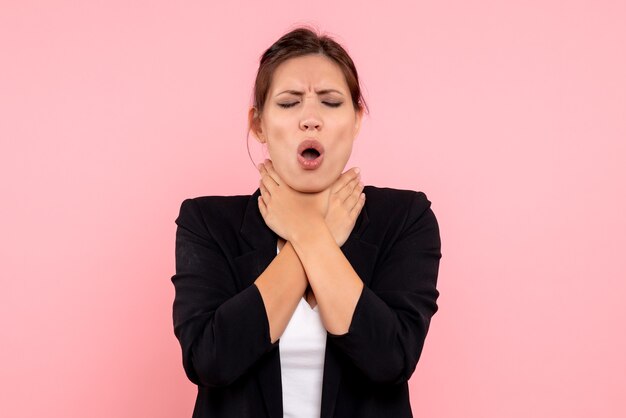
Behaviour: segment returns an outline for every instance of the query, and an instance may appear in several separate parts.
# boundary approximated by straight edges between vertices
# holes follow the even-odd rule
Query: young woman
[[[259,164],[260,186],[252,195],[195,197],[183,201],[177,218],[175,291],[173,310],[174,332],[182,348],[182,365],[188,378],[199,387],[193,417],[292,417],[296,418],[323,417],[412,417],[408,383],[420,357],[439,294],[436,287],[441,251],[438,223],[424,192],[362,185],[357,167],[343,172],[359,130],[364,109],[355,65],[344,49],[332,39],[303,26],[284,35],[263,53],[256,79],[253,105],[249,113],[249,127],[258,141],[266,145],[271,158]]]

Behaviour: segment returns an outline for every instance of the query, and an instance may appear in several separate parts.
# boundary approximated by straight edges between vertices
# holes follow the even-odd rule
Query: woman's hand
[[[341,247],[345,242],[354,228],[357,219],[365,202],[365,195],[360,196],[364,186],[360,179],[360,175],[355,169],[351,169],[340,176],[330,188],[330,192],[327,212],[325,216],[325,221],[327,226],[331,232],[338,246]]]
[[[259,208],[266,224],[279,236],[287,241],[293,241],[293,237],[309,229],[317,222],[323,223],[328,200],[328,190],[316,193],[304,193],[296,190],[287,185],[273,168],[271,160],[267,160],[259,165],[259,170],[261,175],[260,186],[261,195],[258,200]]]
[[[274,170],[270,159],[258,166],[261,174],[260,188],[259,209],[267,225],[278,235],[287,241],[302,228],[308,228],[318,219],[323,220],[334,238],[338,246],[342,246],[350,235],[365,202],[365,197],[360,196],[364,186],[360,181],[360,176],[354,168],[344,173],[327,189],[318,193],[305,193],[299,192],[289,187]]]

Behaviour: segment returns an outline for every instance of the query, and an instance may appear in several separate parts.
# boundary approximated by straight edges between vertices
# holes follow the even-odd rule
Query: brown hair
[[[251,124],[256,123],[262,112],[264,107],[274,71],[282,63],[288,59],[310,54],[320,54],[329,58],[339,65],[345,77],[351,96],[355,111],[366,109],[369,114],[369,109],[362,95],[359,83],[357,70],[350,56],[342,46],[326,34],[318,34],[312,27],[304,25],[296,28],[285,34],[264,52],[261,56],[254,87],[253,106],[256,110]],[[247,139],[250,131],[251,126],[248,126]],[[247,152],[250,156],[249,146]]]

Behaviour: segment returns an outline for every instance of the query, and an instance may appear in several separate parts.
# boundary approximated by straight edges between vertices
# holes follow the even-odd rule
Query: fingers
[[[264,161],[265,162],[260,164],[261,170],[261,174],[266,173],[270,179],[272,179],[276,185],[280,186],[282,182],[281,181],[280,177],[276,172],[273,167],[271,160],[267,159]]]
[[[269,201],[269,198],[271,198],[271,193],[269,192],[262,179],[261,179],[259,183],[259,187],[261,195],[265,200],[265,201]]]
[[[354,198],[354,193],[360,193],[364,186],[360,179],[359,175],[358,177],[354,178],[346,184],[344,188],[337,192],[336,196],[338,197],[341,202],[345,202],[349,203],[348,206],[351,207],[356,203],[356,198],[358,198],[358,194]],[[351,202],[346,202],[350,199],[351,199]]]
[[[349,170],[340,176],[340,178],[336,181],[331,190],[332,193],[337,193],[342,191],[344,187],[349,186],[351,182],[355,180],[360,178],[360,174],[358,171],[358,167]],[[350,191],[353,189],[351,187]]]
[[[265,218],[267,210],[266,204],[265,204],[263,196],[259,196],[258,199],[258,203],[259,209],[263,217]]]
[[[354,206],[350,212],[350,217],[351,215],[352,219],[356,219],[361,211],[365,203],[365,194],[363,193],[359,193],[359,197],[357,198],[357,202]]]
[[[365,194],[361,192],[364,190],[364,185],[360,180],[355,186],[350,194],[345,198],[344,203],[348,208],[352,208],[359,205],[362,199],[364,201]]]
[[[265,185],[263,181],[263,177],[266,176],[264,168],[262,163],[257,165],[257,168],[261,174],[261,178],[259,182],[259,187],[261,195],[257,199],[259,210],[264,218],[265,218],[267,211],[266,201],[269,200],[270,194]]]
[[[278,186],[278,183],[274,179],[267,169],[266,164],[260,163],[257,167],[259,170],[261,177],[259,181],[259,188],[263,197],[265,202],[269,202],[272,192],[273,188]]]

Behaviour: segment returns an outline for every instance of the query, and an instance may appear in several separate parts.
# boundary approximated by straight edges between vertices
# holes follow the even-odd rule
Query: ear
[[[356,111],[355,125],[354,130],[354,134],[353,138],[356,139],[360,131],[361,124],[363,115],[363,109],[360,109]]]
[[[261,129],[260,116],[256,108],[252,107],[249,110],[248,118],[248,122],[249,128],[252,132],[256,138],[259,143],[265,143],[265,139]]]

